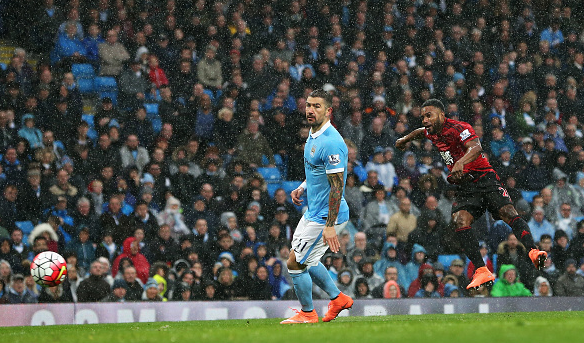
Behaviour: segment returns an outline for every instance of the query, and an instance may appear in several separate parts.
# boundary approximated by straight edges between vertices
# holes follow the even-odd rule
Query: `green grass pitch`
[[[457,342],[474,343],[487,342],[491,343],[508,342],[518,343],[523,342],[581,342],[584,323],[584,312],[533,312],[529,313],[511,313],[398,316],[368,317],[347,317],[339,318],[331,323],[280,325],[278,319],[214,321],[172,322],[78,325],[33,327],[0,327],[0,336],[3,342],[14,343],[50,342],[55,343],[81,343],[154,342],[158,343],[177,342],[333,342],[345,343],[386,342],[401,342],[450,343]]]

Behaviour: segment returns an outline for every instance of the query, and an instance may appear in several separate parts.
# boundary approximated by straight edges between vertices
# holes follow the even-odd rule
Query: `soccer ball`
[[[33,260],[30,267],[31,274],[36,283],[44,287],[49,287],[56,286],[65,280],[67,273],[66,262],[64,258],[56,252],[46,251],[38,254]]]

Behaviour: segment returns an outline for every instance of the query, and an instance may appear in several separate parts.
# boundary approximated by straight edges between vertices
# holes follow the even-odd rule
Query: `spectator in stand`
[[[519,276],[516,269],[514,265],[510,264],[505,264],[501,266],[499,274],[500,276],[497,282],[495,282],[491,291],[491,296],[496,297],[507,297],[528,296],[532,296],[531,292],[519,281]]]
[[[114,30],[107,31],[106,42],[99,44],[100,68],[100,75],[105,76],[120,76],[124,62],[129,61],[130,57],[124,45],[118,42],[118,33]]]
[[[101,31],[99,25],[95,24],[90,24],[87,31],[88,35],[84,38],[83,37],[82,43],[86,50],[86,56],[87,60],[96,70],[99,66],[99,45],[105,42],[101,35]]]
[[[100,261],[95,261],[91,263],[90,269],[90,273],[89,277],[81,282],[78,287],[77,292],[78,302],[97,302],[109,295],[111,291],[110,289],[110,285],[104,280],[102,272],[102,267]]]
[[[253,169],[263,166],[262,157],[264,155],[269,159],[268,167],[272,167],[275,166],[275,162],[273,152],[266,139],[259,130],[259,123],[254,120],[249,120],[245,131],[239,136],[237,141],[238,153],[238,159],[244,163],[250,168]]]
[[[535,296],[553,296],[553,291],[549,281],[545,278],[541,276],[540,276],[536,278],[533,294]]]
[[[149,89],[148,78],[141,70],[140,62],[133,60],[129,62],[129,68],[123,71],[120,77],[119,89],[120,91],[120,107],[125,108],[136,109],[142,106],[145,99],[145,95]]]
[[[532,212],[532,217],[529,221],[528,224],[532,233],[535,242],[539,242],[543,234],[553,235],[557,229],[544,217],[545,212],[543,208],[539,207],[535,207]]]
[[[387,234],[394,234],[397,236],[399,243],[403,245],[407,243],[408,236],[416,227],[417,223],[417,219],[415,215],[411,212],[411,200],[406,197],[399,200],[399,212],[394,213],[390,218],[387,227]]]
[[[159,89],[163,86],[168,86],[169,82],[165,72],[160,66],[158,57],[154,55],[150,55],[148,64],[149,68],[149,80],[152,86]]]
[[[214,57],[216,57],[217,49],[213,44],[208,44],[205,50],[205,56],[201,59],[197,65],[197,78],[205,88],[210,90],[214,92],[214,93],[222,88],[223,80],[221,65],[221,62]]]
[[[123,253],[118,256],[114,261],[112,265],[112,275],[117,275],[119,269],[120,261],[125,258],[129,258],[132,262],[132,264],[136,270],[138,278],[144,283],[147,281],[149,273],[150,265],[145,256],[140,253],[140,249],[139,245],[134,237],[129,237],[124,240],[123,249]]]
[[[64,66],[68,64],[69,65],[73,63],[81,63],[86,59],[87,53],[85,47],[78,36],[78,30],[77,25],[73,22],[67,22],[65,26],[65,32],[59,36],[51,55],[51,61],[53,65],[60,63]],[[80,35],[84,35],[81,31]]]
[[[9,304],[24,304],[37,303],[37,297],[30,292],[25,286],[24,277],[22,274],[15,274],[11,279],[10,287],[8,289],[7,295],[7,299]]]

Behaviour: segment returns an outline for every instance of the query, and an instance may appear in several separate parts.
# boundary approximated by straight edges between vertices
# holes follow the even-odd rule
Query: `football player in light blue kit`
[[[349,219],[349,209],[343,195],[348,161],[348,149],[341,135],[330,123],[332,96],[323,90],[319,89],[310,93],[307,98],[305,114],[311,130],[304,149],[304,163],[306,179],[298,188],[291,192],[292,201],[299,206],[302,202],[301,197],[306,189],[308,208],[299,222],[292,240],[292,247],[287,266],[294,283],[294,289],[303,309],[292,317],[281,322],[281,324],[310,323],[318,323],[318,316],[314,308],[312,298],[312,281],[324,290],[331,298],[326,315],[322,319],[326,322],[335,319],[342,310],[350,308],[353,304],[353,299],[339,291],[337,286],[320,260],[329,247],[335,253],[339,251],[340,245],[337,234],[343,229]]]

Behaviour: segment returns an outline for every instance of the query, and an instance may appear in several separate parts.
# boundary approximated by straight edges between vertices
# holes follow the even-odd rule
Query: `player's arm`
[[[323,238],[326,244],[328,244],[331,250],[336,253],[340,248],[340,244],[334,226],[336,222],[339,212],[343,191],[344,184],[343,179],[343,172],[336,173],[331,173],[326,175],[331,188],[329,195],[329,209],[324,231],[323,232]]]
[[[466,150],[465,154],[455,163],[451,171],[451,176],[456,180],[460,180],[463,175],[463,170],[465,165],[475,160],[482,154],[483,150],[479,139],[475,138],[466,142],[464,145]]]
[[[401,150],[405,149],[407,143],[413,140],[420,138],[424,135],[425,129],[426,128],[422,127],[412,131],[408,134],[405,136],[398,139],[395,144],[395,147]]]
[[[292,202],[296,205],[299,206],[302,204],[303,200],[299,198],[303,195],[305,188],[306,190],[306,180],[304,180],[302,184],[297,188],[292,191],[290,195],[291,197]]]

